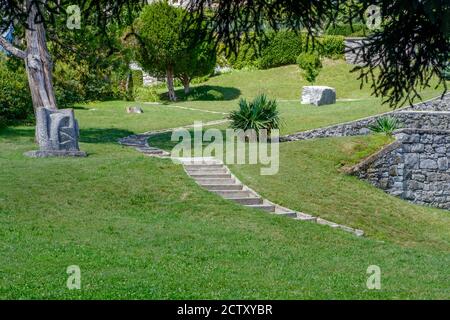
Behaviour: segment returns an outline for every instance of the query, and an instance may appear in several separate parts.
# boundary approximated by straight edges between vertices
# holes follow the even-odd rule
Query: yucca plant
[[[231,120],[231,128],[238,130],[245,130],[253,129],[258,135],[261,129],[266,129],[269,137],[273,129],[279,129],[280,123],[279,111],[277,109],[277,104],[276,100],[269,100],[265,94],[261,94],[252,101],[248,103],[246,99],[242,98],[239,102],[239,110],[231,112],[228,118]]]
[[[369,128],[372,132],[379,133],[383,133],[390,136],[394,133],[393,132],[401,127],[400,123],[397,118],[392,117],[388,116],[384,116],[386,117],[381,117],[377,119],[375,123],[369,126]]]

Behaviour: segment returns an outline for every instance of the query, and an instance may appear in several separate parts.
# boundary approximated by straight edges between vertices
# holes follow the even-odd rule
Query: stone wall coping
[[[439,111],[431,110],[433,111],[425,110],[401,110],[394,113],[400,113],[405,114],[409,113],[426,114],[447,115],[446,114],[450,115],[450,111]]]
[[[401,129],[394,131],[394,135],[405,133],[403,134],[425,134],[444,135],[450,135],[450,130],[429,129],[406,128],[402,128],[404,129]]]
[[[362,160],[362,161],[357,164],[353,166],[348,168],[344,168],[342,171],[347,174],[352,175],[353,175],[367,168],[374,162],[379,158],[396,149],[400,147],[401,146],[401,142],[397,140],[395,140],[395,141],[389,144],[370,156]]]

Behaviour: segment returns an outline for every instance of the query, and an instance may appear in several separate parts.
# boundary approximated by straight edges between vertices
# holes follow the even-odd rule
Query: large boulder
[[[302,94],[302,104],[312,104],[318,106],[324,105],[335,104],[336,102],[336,90],[333,88],[325,86],[304,86]]]

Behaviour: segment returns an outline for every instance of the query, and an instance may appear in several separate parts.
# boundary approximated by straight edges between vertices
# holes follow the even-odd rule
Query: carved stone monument
[[[41,107],[36,110],[36,132],[40,150],[36,151],[32,151],[25,153],[26,156],[38,158],[49,157],[85,157],[86,153],[79,150],[78,140],[79,138],[79,128],[72,109],[57,110],[53,110]]]

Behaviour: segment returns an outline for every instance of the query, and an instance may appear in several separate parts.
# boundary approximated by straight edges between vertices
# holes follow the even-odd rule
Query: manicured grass
[[[116,140],[129,134],[193,124],[197,120],[207,121],[221,119],[225,115],[162,106],[142,105],[145,113],[141,115],[126,115],[124,107],[137,103],[106,102],[80,106],[75,111],[81,127],[81,149],[90,153],[86,159],[26,159],[23,152],[35,149],[33,127],[17,127],[0,130],[0,244],[0,298],[165,299],[265,299],[339,299],[449,298],[449,223],[448,212],[413,205],[387,195],[363,182],[339,173],[340,166],[358,161],[386,143],[386,139],[380,136],[317,140],[282,144],[279,175],[261,177],[258,166],[233,166],[232,170],[245,182],[274,201],[365,230],[369,237],[361,238],[324,226],[273,216],[236,205],[202,189],[186,176],[184,169],[168,160],[148,158],[132,149],[119,146]],[[299,88],[290,72],[292,66],[259,72],[242,72],[210,79],[212,86],[238,87],[243,96],[252,97],[262,89],[280,99],[297,98]],[[341,113],[337,106],[315,109],[288,101],[279,104],[286,123],[285,132],[297,131],[362,116],[366,111],[363,102],[351,102],[352,109]],[[208,101],[179,102],[181,106],[207,110],[230,110],[236,106],[236,100],[220,102]],[[81,266],[82,291],[69,291],[66,286],[66,268],[71,265]],[[382,291],[373,291],[366,289],[367,267],[378,264],[382,271]],[[165,134],[150,140],[169,148],[173,145]],[[367,100],[367,93],[354,93],[350,83],[348,94]],[[378,113],[380,104],[367,106],[367,114]],[[229,88],[231,98],[237,91]]]
[[[332,60],[326,59],[324,63],[324,68],[318,78],[316,85],[326,85],[336,88],[338,101],[335,105],[318,107],[300,104],[301,90],[303,86],[308,85],[302,77],[298,67],[294,65],[266,70],[238,71],[214,77],[205,83],[194,87],[207,87],[223,93],[226,101],[180,101],[166,104],[190,108],[224,112],[229,112],[238,108],[238,99],[242,97],[250,99],[263,92],[271,98],[276,98],[278,103],[284,125],[281,129],[281,134],[288,134],[315,128],[354,120],[390,111],[392,110],[389,106],[382,103],[382,99],[371,96],[371,89],[368,85],[360,89],[360,83],[357,79],[357,73],[351,73],[352,66],[348,65],[342,60]],[[421,92],[423,100],[431,99],[442,93],[441,88],[437,89],[433,86]],[[183,98],[182,89],[177,92]]]
[[[410,248],[389,242],[383,243],[371,238],[359,238],[341,231],[310,223],[304,223],[240,207],[203,190],[187,177],[182,168],[167,160],[147,158],[131,149],[125,149],[112,142],[92,140],[80,146],[91,154],[87,159],[25,159],[21,153],[34,148],[32,128],[12,128],[0,131],[0,256],[0,298],[116,299],[121,298],[172,299],[217,298],[234,299],[257,298],[355,299],[390,298],[448,298],[448,266],[450,262],[448,251],[426,248]],[[382,291],[371,291],[366,288],[367,266],[380,265],[382,272]],[[80,265],[82,278],[82,291],[70,291],[66,287],[68,265]],[[131,128],[121,127],[125,132]],[[355,200],[349,193],[349,200]]]

